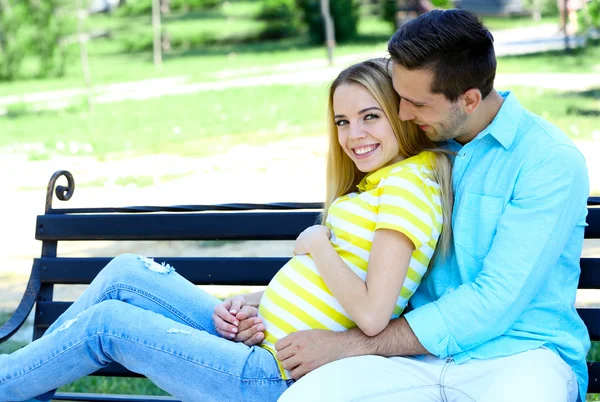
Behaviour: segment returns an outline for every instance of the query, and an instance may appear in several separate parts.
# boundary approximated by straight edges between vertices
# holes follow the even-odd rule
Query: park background
[[[399,23],[412,17],[404,2],[393,0],[329,0],[335,31],[335,47],[327,50],[319,0],[154,0],[160,11],[152,17],[152,0],[0,0],[0,223],[0,324],[10,317],[23,293],[33,258],[40,253],[40,243],[34,239],[35,216],[43,213],[47,180],[59,168],[71,171],[77,184],[73,199],[64,204],[55,199],[54,207],[198,204],[234,202],[323,201],[325,184],[326,127],[325,116],[328,85],[341,69],[357,61],[386,55],[386,43]],[[592,194],[600,194],[600,0],[590,0],[563,33],[556,0],[504,0],[454,1],[436,0],[433,5],[442,8],[457,6],[474,9],[494,34],[498,59],[497,89],[512,89],[525,107],[558,125],[585,154],[589,169]],[[168,256],[205,255],[291,255],[292,242],[148,242],[141,245],[128,242],[81,242],[59,247],[59,255],[113,256],[123,252]],[[145,379],[116,379],[92,377],[61,388],[65,391],[165,394]],[[0,354],[12,351],[31,340],[31,326],[26,324],[12,340],[0,346]],[[58,300],[74,300],[83,287],[55,288]],[[597,304],[600,298],[593,292],[579,293],[578,304]],[[222,297],[247,289],[213,287],[208,290]],[[586,241],[585,255],[600,255],[600,245]],[[162,25],[155,29],[158,16]]]

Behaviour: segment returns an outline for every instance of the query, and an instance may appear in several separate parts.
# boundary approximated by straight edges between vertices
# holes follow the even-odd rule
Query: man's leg
[[[472,360],[459,365],[452,363],[441,382],[449,401],[463,401],[467,395],[475,401],[498,402],[576,402],[578,395],[578,384],[575,376],[570,367],[556,354],[545,348],[540,348],[506,357],[486,360]]]
[[[111,362],[117,362],[134,372],[143,374],[160,387],[183,401],[202,401],[209,402],[246,401],[264,402],[275,401],[287,387],[287,382],[281,379],[277,362],[267,350],[259,347],[248,347],[240,343],[235,343],[180,323],[150,311],[120,301],[106,300],[85,310],[50,334],[39,339],[10,355],[0,355],[0,401],[22,401],[42,394],[106,366]]]
[[[299,402],[303,401],[326,402],[343,402],[358,401],[381,402],[420,402],[441,401],[440,392],[440,379],[447,364],[445,360],[430,356],[423,359],[397,357],[388,359],[380,356],[361,356],[335,361],[315,370],[298,381],[281,396],[278,402]]]

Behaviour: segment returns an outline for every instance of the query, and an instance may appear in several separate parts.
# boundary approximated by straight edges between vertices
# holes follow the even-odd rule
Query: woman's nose
[[[366,131],[362,125],[363,124],[357,123],[359,124],[354,124],[350,126],[350,138],[356,139],[363,138],[366,136]]]

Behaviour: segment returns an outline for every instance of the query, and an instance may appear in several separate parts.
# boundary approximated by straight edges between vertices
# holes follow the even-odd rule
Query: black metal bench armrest
[[[31,311],[37,299],[41,286],[41,282],[38,268],[34,266],[32,269],[30,277],[24,294],[15,312],[12,316],[0,329],[0,343],[2,343],[10,338],[23,325]]]

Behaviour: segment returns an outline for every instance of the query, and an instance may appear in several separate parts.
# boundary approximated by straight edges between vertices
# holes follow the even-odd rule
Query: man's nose
[[[407,101],[403,99],[401,99],[399,107],[399,116],[400,120],[405,121],[414,120],[415,116],[412,109],[412,105]]]

